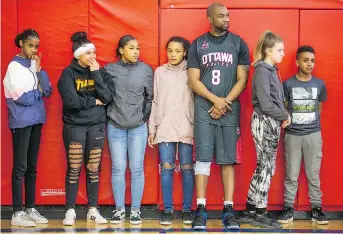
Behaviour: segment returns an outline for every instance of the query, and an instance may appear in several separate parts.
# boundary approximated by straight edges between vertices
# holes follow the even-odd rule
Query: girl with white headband
[[[105,133],[106,113],[105,106],[112,98],[114,86],[111,76],[103,69],[99,69],[99,64],[96,60],[95,46],[88,40],[86,32],[77,32],[72,35],[71,39],[73,43],[72,49],[74,58],[68,67],[64,69],[58,83],[58,90],[63,101],[63,137],[67,158],[68,164],[65,183],[66,189],[66,199],[67,211],[62,225],[74,225],[76,217],[75,206],[78,184],[82,163],[84,161],[86,170],[87,186],[88,204],[89,208],[87,216],[87,222],[93,222],[99,224],[107,224],[107,220],[100,215],[97,209],[99,177],[99,172],[103,146]]]

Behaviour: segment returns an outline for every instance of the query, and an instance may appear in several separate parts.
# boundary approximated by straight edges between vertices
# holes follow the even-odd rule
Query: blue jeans
[[[180,157],[180,166],[187,165],[192,165],[192,145],[179,142],[180,143],[172,142],[170,143],[161,143],[158,145],[159,147],[160,160],[162,169],[161,176],[162,193],[163,197],[164,207],[164,211],[170,212],[173,211],[172,195],[173,193],[173,175],[175,162],[176,148],[178,144],[179,155]],[[183,201],[183,211],[190,211],[192,203],[193,194],[194,186],[194,173],[193,169],[182,169],[182,179]],[[173,167],[170,169],[164,168],[164,162],[169,164]]]
[[[125,174],[127,166],[127,154],[129,159],[129,165],[131,173],[131,187],[132,203],[131,208],[140,209],[144,186],[144,158],[146,147],[148,134],[147,125],[146,123],[136,128],[130,129],[121,129],[115,127],[109,123],[108,126],[108,142],[110,150],[112,163],[112,187],[117,209],[125,209],[125,189],[126,187]]]

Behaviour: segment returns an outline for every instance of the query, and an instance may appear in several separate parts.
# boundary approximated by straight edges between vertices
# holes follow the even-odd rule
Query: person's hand
[[[148,143],[149,147],[154,148],[153,145],[154,140],[155,138],[155,134],[154,133],[150,133],[148,137]]]
[[[96,105],[100,105],[101,106],[106,105],[99,100],[100,99],[96,99]]]
[[[229,101],[225,98],[223,98],[219,97],[219,99],[218,97],[214,103],[214,107],[218,109],[221,113],[223,115],[225,114],[227,110],[232,110],[230,106],[233,103]]]
[[[281,128],[286,128],[287,126],[291,124],[291,119],[290,115],[289,115],[287,120],[284,120],[281,125],[283,127]]]
[[[36,61],[35,68],[36,68],[36,72],[40,72],[41,70],[41,59],[42,55],[40,52],[38,56],[37,55],[33,55],[31,59]]]
[[[92,59],[90,63],[90,71],[94,71],[99,70],[100,66],[98,62],[94,59]]]
[[[212,106],[212,107],[208,112],[213,119],[220,119],[218,118],[222,117],[222,112],[214,106]]]

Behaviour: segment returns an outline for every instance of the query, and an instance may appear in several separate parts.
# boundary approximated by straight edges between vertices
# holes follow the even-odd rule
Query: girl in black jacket
[[[72,50],[75,58],[72,61],[71,65],[64,69],[58,83],[58,89],[63,101],[63,138],[67,157],[68,165],[66,177],[66,196],[67,210],[63,224],[66,225],[74,225],[76,217],[75,210],[75,203],[78,187],[78,182],[83,159],[85,160],[87,181],[87,190],[89,210],[87,216],[87,221],[99,224],[106,224],[107,220],[102,217],[97,209],[99,176],[99,170],[101,159],[105,133],[106,114],[105,105],[111,100],[114,87],[112,79],[103,69],[99,69],[99,64],[96,60],[95,47],[87,38],[86,32],[75,32],[71,38],[73,43]]]

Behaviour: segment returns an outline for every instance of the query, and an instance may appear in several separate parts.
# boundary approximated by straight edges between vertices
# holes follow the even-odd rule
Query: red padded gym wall
[[[115,56],[115,50],[121,36],[129,34],[135,37],[138,41],[140,45],[140,58],[155,69],[158,65],[158,2],[155,0],[148,0],[143,2],[138,0],[129,3],[125,0],[102,0],[100,1],[90,1],[89,10],[89,30],[90,38],[97,48],[97,57],[102,66],[110,62],[117,60]],[[159,186],[158,167],[158,154],[156,146],[154,150],[147,146],[145,162],[144,166],[145,172],[145,186],[142,203],[145,204],[156,204],[158,201]],[[113,199],[111,181],[111,160],[107,144],[106,146],[102,164],[102,170],[101,184],[99,196],[99,202],[102,204],[113,204]],[[126,203],[131,205],[131,193],[130,172],[127,168],[126,177]]]
[[[27,28],[34,28],[39,32],[41,39],[42,66],[48,72],[53,88],[53,95],[46,100],[47,116],[47,123],[44,127],[38,165],[37,204],[64,204],[65,197],[59,193],[64,191],[64,182],[66,163],[62,137],[61,102],[56,85],[63,68],[70,64],[72,57],[70,36],[76,31],[86,31],[97,48],[97,55],[101,65],[117,60],[114,53],[119,37],[125,34],[131,34],[137,38],[141,46],[141,58],[154,68],[166,62],[165,43],[172,35],[180,35],[192,40],[209,30],[209,25],[206,19],[206,9],[213,0],[149,0],[145,1],[135,0],[130,2],[123,0],[62,0],[56,1],[48,0],[36,2],[33,8],[32,1],[24,0],[1,1],[2,50],[1,74],[3,80],[9,61],[18,52],[13,42],[16,34]],[[310,44],[315,46],[317,62],[314,74],[326,81],[329,100],[324,104],[322,119],[323,133],[323,164],[321,172],[324,209],[343,210],[342,186],[343,178],[342,112],[343,66],[343,2],[339,0],[292,0],[286,1],[265,0],[261,1],[247,0],[235,0],[229,1],[217,0],[230,8],[230,30],[240,35],[248,44],[251,56],[259,36],[264,30],[269,29],[281,35],[285,42],[285,59],[279,67],[283,81],[296,72],[294,60],[297,47],[302,44]],[[241,128],[244,160],[242,165],[238,166],[236,172],[236,190],[234,199],[237,208],[243,208],[247,194],[249,184],[256,162],[255,150],[250,131],[250,120],[252,112],[251,99],[251,78],[254,70],[251,68],[248,86],[241,96]],[[12,144],[11,135],[7,123],[7,110],[4,97],[2,94],[1,165],[1,188],[2,192],[1,205],[11,205]],[[158,158],[157,147],[151,149],[147,147],[145,166],[146,181],[143,204],[162,204],[158,170]],[[283,203],[284,158],[283,153],[283,144],[281,143],[277,160],[276,176],[273,178],[269,201],[271,208],[279,208]],[[111,185],[111,162],[107,143],[104,149],[99,197],[99,204],[113,204]],[[222,189],[219,167],[213,164],[208,191],[209,209],[220,209],[222,205]],[[307,183],[303,171],[299,180],[299,190],[296,203],[296,209],[308,209]],[[181,172],[174,176],[174,201],[179,209],[182,203]],[[87,201],[85,185],[85,174],[83,169],[77,202],[84,205]],[[130,204],[130,184],[128,178],[126,202]],[[158,13],[160,1],[160,19]]]
[[[235,33],[239,34],[247,43],[250,51],[251,59],[255,45],[260,35],[264,30],[269,29],[281,35],[285,42],[285,57],[282,63],[279,67],[282,78],[288,77],[295,72],[294,61],[295,52],[298,45],[298,36],[299,14],[299,10],[230,10],[230,30]],[[167,61],[166,57],[165,44],[170,37],[175,35],[179,35],[184,37],[191,41],[209,30],[209,24],[206,17],[206,10],[188,9],[161,9],[161,42],[160,46],[161,56],[161,65]],[[251,96],[251,81],[253,70],[251,70],[249,78],[248,86],[241,96],[241,127],[243,154],[243,161],[242,165],[236,167],[236,187],[234,197],[234,203],[240,207],[244,206],[251,177],[255,168],[256,162],[256,155],[250,131],[250,121],[252,113]],[[208,207],[215,208],[222,208],[223,196],[221,181],[220,166],[212,164],[211,175],[209,179],[207,201]],[[283,186],[284,170],[284,159],[282,151],[280,146],[277,161],[277,168],[276,173],[272,181],[271,194],[269,201],[271,205],[281,205],[283,202]],[[174,186],[180,191],[174,192],[174,202],[182,205],[181,182],[180,172],[175,178]],[[192,22],[190,25],[183,22]],[[254,19],[252,26],[252,21],[246,19]],[[160,201],[162,205],[162,199]]]
[[[8,118],[4,93],[3,87],[3,83],[1,82],[1,117],[1,161],[1,204],[3,205],[10,204],[12,200],[11,195],[11,184],[12,162],[12,152],[11,137],[11,133],[8,127]],[[11,1],[1,1],[1,73],[2,81],[5,76],[7,69],[8,64],[16,53],[17,49],[14,43],[14,39],[16,35],[17,31],[17,0]]]
[[[258,1],[254,0],[229,0],[231,1],[223,0],[215,0],[217,1],[209,0],[161,0],[161,8],[206,8],[214,2],[217,2],[225,5],[230,8],[251,9],[275,9],[279,8],[286,9],[343,9],[343,5],[341,0],[289,0],[285,1],[277,0],[262,0]]]
[[[71,35],[77,31],[86,31],[92,41],[96,45],[98,57],[101,65],[115,60],[114,49],[121,35],[131,34],[139,40],[142,49],[141,58],[155,69],[158,64],[158,1],[152,1],[146,2],[142,5],[141,1],[131,2],[129,6],[126,1],[90,1],[70,0],[54,1],[50,0],[39,2],[33,9],[32,2],[25,0],[18,0],[18,4],[14,1],[2,1],[2,32],[2,69],[2,77],[4,77],[8,63],[17,52],[13,42],[17,33],[27,28],[33,28],[37,30],[41,38],[40,52],[42,53],[42,67],[48,72],[53,88],[53,95],[46,100],[47,118],[47,124],[44,124],[38,164],[37,187],[36,197],[38,204],[65,204],[65,198],[63,194],[65,188],[64,184],[66,167],[66,159],[62,137],[61,100],[57,90],[57,83],[63,68],[69,65],[73,57],[71,49],[72,44],[70,40]],[[11,182],[12,160],[11,135],[7,125],[7,108],[2,95],[2,156],[1,175],[2,179],[1,190],[9,192],[2,194],[1,205],[11,205]],[[143,204],[158,204],[158,166],[156,150],[147,149],[145,165],[146,183]],[[107,143],[105,143],[99,194],[99,204],[114,204],[111,186],[111,162]],[[87,199],[84,168],[80,180],[77,204],[87,204]],[[130,202],[130,185],[128,181],[127,186],[128,190],[126,203]]]
[[[316,62],[313,74],[325,81],[328,95],[328,99],[323,105],[323,111],[321,117],[323,144],[323,152],[321,174],[321,187],[323,194],[323,202],[325,209],[336,210],[343,210],[343,188],[342,184],[343,180],[343,132],[342,134],[343,126],[343,111],[342,107],[343,93],[343,10],[302,10],[300,13],[300,45],[309,44],[315,48],[316,56]],[[303,167],[299,181],[298,204],[299,210],[309,206],[308,187]]]
[[[39,154],[36,193],[37,204],[64,204],[65,200],[64,194],[59,193],[64,191],[65,185],[66,159],[62,136],[62,103],[57,88],[57,83],[63,69],[70,64],[72,57],[70,35],[77,30],[88,31],[88,1],[68,0],[55,1],[51,0],[43,1],[32,7],[32,1],[26,0],[18,0],[18,33],[28,28],[33,28],[39,33],[41,41],[39,50],[42,54],[42,66],[48,73],[52,86],[53,92],[50,98],[44,100],[47,114],[47,122],[43,127]],[[86,194],[85,183],[80,183],[77,203],[86,203],[87,198]],[[84,171],[81,177],[81,181],[85,181]]]

